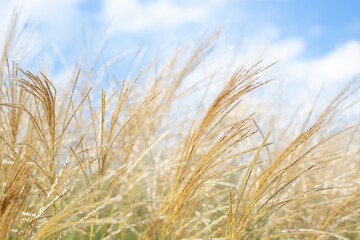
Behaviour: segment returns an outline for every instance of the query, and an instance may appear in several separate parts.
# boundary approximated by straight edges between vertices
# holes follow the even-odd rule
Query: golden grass
[[[360,239],[360,212],[359,137],[359,123],[347,124],[341,118],[345,111],[359,107],[349,99],[358,95],[359,80],[348,83],[323,112],[313,110],[298,121],[292,119],[294,127],[302,130],[297,133],[289,131],[290,127],[275,123],[273,129],[259,129],[272,121],[272,112],[261,113],[262,124],[257,123],[258,109],[244,96],[269,83],[258,76],[269,67],[260,62],[250,67],[241,67],[231,77],[205,110],[206,90],[204,86],[204,98],[193,104],[197,110],[181,108],[182,116],[177,118],[177,107],[189,96],[187,91],[181,92],[184,82],[211,48],[219,33],[201,43],[186,60],[180,49],[153,77],[151,63],[130,83],[124,80],[119,90],[108,93],[104,90],[100,93],[79,85],[79,79],[93,76],[93,69],[74,72],[73,87],[68,91],[57,91],[51,80],[43,73],[36,74],[26,71],[11,63],[7,55],[13,34],[11,30],[2,54],[0,70],[0,179],[1,186],[0,205],[0,239]]]

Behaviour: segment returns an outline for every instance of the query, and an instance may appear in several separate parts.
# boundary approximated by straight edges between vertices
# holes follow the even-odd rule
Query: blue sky
[[[100,57],[99,64],[114,56],[142,48],[144,54],[142,59],[144,63],[163,51],[190,43],[200,36],[208,36],[220,26],[226,26],[221,43],[226,53],[210,66],[231,59],[229,54],[239,49],[235,47],[241,44],[237,59],[231,64],[240,65],[255,58],[263,58],[269,62],[280,60],[279,64],[273,71],[273,75],[294,83],[300,83],[311,89],[318,88],[323,84],[335,87],[355,77],[360,71],[360,0],[318,0],[314,1],[300,0],[186,0],[179,1],[171,0],[64,0],[60,1],[42,0],[0,0],[0,15],[2,19],[0,26],[0,41],[4,39],[5,34],[15,7],[20,13],[22,23],[30,19],[30,28],[23,38],[23,45],[18,46],[19,50],[13,52],[13,59],[24,59],[20,52],[26,52],[31,58],[23,62],[24,67],[37,68],[47,64],[54,78],[59,77],[66,68],[71,68],[81,56],[85,59],[93,59],[101,42],[106,38],[106,45]],[[113,67],[123,68],[124,61]],[[82,55],[86,46],[86,55]],[[28,52],[23,50],[29,48]]]

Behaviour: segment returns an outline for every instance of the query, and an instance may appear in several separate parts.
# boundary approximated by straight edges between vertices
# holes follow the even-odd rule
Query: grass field
[[[360,239],[360,164],[358,104],[360,83],[358,79],[350,81],[325,108],[313,106],[310,111],[295,119],[283,113],[280,121],[274,108],[268,109],[266,102],[254,104],[251,94],[261,88],[264,92],[272,82],[261,74],[270,67],[260,62],[252,66],[240,67],[228,79],[220,79],[224,83],[215,96],[206,94],[212,85],[213,73],[187,87],[187,80],[212,47],[216,34],[195,47],[190,57],[180,50],[156,71],[152,61],[133,79],[120,80],[118,89],[98,91],[105,85],[96,85],[91,80],[92,70],[77,68],[70,80],[72,86],[57,90],[46,74],[21,68],[21,63],[13,63],[7,53],[12,39],[11,32],[1,54],[0,77],[0,239],[276,239]]]

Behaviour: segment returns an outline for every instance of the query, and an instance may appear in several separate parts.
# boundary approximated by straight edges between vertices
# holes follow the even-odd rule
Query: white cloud
[[[197,22],[205,18],[208,13],[208,6],[189,6],[191,5],[184,6],[175,4],[174,1],[161,0],[153,1],[146,3],[142,3],[138,0],[106,0],[103,9],[103,16],[106,21],[110,21],[111,25],[110,29],[114,32],[135,32],[147,30],[154,30],[180,26],[185,23]]]
[[[312,88],[319,88],[322,84],[333,86],[349,81],[355,77],[356,75],[360,73],[360,42],[353,40],[351,40],[338,47],[324,56],[312,59],[308,59],[302,60],[298,59],[289,63],[285,70],[290,76],[299,81],[304,81]]]
[[[51,0],[16,0],[16,4],[21,7],[21,14],[24,19],[30,19],[34,21],[39,24],[42,31],[45,35],[46,40],[53,42],[59,43],[68,41],[73,36],[69,36],[74,29],[73,27],[80,21],[77,6],[82,0],[63,0],[59,1]]]
[[[81,18],[79,4],[85,0],[64,0],[60,1],[52,0],[0,0],[0,16],[2,16],[2,20],[0,23],[0,49],[2,49],[7,31],[10,26],[12,18],[15,12],[19,15],[16,31],[16,36],[8,53],[11,60],[27,65],[30,61],[34,61],[34,57],[43,57],[43,54],[37,55],[40,50],[52,51],[50,49],[55,45],[62,49],[72,42],[79,35],[75,30],[80,30]],[[22,28],[26,25],[26,28]],[[31,24],[26,24],[28,22]]]
[[[286,39],[279,42],[277,42],[270,44],[268,48],[265,52],[265,54],[264,58],[267,59],[272,59],[269,61],[273,62],[275,60],[279,60],[282,62],[286,62],[292,60],[297,57],[302,53],[305,48],[305,43],[304,39],[298,38],[294,38],[290,39]]]
[[[302,38],[290,38],[292,39],[272,40],[265,44],[261,43],[255,46],[249,45],[244,49],[253,49],[250,53],[245,51],[245,55],[249,56],[253,55],[252,59],[263,59],[265,65],[279,60],[279,63],[269,69],[270,74],[283,80],[292,85],[302,85],[315,92],[320,89],[322,85],[332,88],[336,88],[351,80],[360,73],[360,41],[350,40],[335,48],[329,50],[326,55],[310,58],[302,58],[307,42]],[[235,61],[235,63],[246,62],[251,58],[248,58]],[[253,40],[248,42],[255,42]],[[262,49],[260,51],[255,49]]]
[[[260,93],[273,100],[279,96],[271,95],[279,92],[280,85],[284,91],[281,93],[287,104],[297,106],[314,101],[314,97],[320,90],[323,85],[325,85],[327,93],[324,97],[328,100],[338,93],[339,89],[359,74],[360,74],[360,42],[351,40],[329,51],[326,55],[312,58],[302,58],[307,43],[303,38],[295,38],[270,41],[266,44],[262,42],[257,42],[254,38],[250,38],[243,42],[242,47],[238,48],[233,45],[224,46],[225,50],[206,60],[200,67],[188,80],[189,84],[216,71],[217,79],[228,80],[230,76],[236,69],[242,65],[250,66],[261,59],[264,59],[263,66],[273,63],[274,61],[281,60],[276,65],[270,68],[261,75],[261,79],[265,80],[276,78],[277,80],[266,87],[266,91]],[[214,82],[212,86],[209,90],[210,94],[215,94],[224,82]]]
[[[12,0],[8,1],[0,1],[0,13],[2,17],[2,21],[0,24],[0,30],[3,35],[5,29],[7,29],[10,23],[12,14],[15,9],[19,13],[20,19],[20,24],[30,20],[34,24],[38,26],[36,31],[39,31],[40,36],[39,40],[43,43],[55,43],[59,44],[67,42],[71,39],[71,31],[74,30],[74,23],[79,23],[79,11],[77,7],[80,2],[85,0],[64,0],[60,1],[50,0]]]

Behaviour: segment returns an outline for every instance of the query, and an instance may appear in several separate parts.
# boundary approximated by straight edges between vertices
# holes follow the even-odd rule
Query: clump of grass
[[[1,83],[0,106],[0,239],[284,239],[291,238],[322,239],[326,238],[357,239],[360,235],[359,166],[358,135],[359,123],[349,124],[341,120],[344,111],[357,106],[348,99],[358,94],[359,80],[351,81],[322,112],[313,110],[300,121],[292,121],[299,131],[295,134],[281,124],[272,123],[273,129],[259,128],[272,122],[272,113],[268,111],[261,116],[262,122],[258,122],[259,111],[246,96],[260,87],[265,88],[270,81],[259,76],[271,66],[264,66],[261,61],[250,67],[241,67],[230,77],[212,100],[206,95],[214,75],[203,80],[210,83],[203,88],[203,97],[196,103],[192,102],[193,108],[185,109],[184,102],[192,96],[185,90],[188,78],[209,52],[220,33],[215,34],[198,45],[188,58],[180,49],[154,76],[151,71],[155,67],[152,62],[132,81],[124,80],[118,90],[97,92],[81,85],[81,79],[94,76],[92,67],[88,72],[84,69],[74,72],[73,84],[69,91],[58,91],[48,76],[43,73],[36,74],[22,69],[18,63],[12,65],[8,57],[11,35],[5,44],[0,69]],[[189,91],[199,89],[195,84]],[[181,114],[176,113],[181,105]]]

